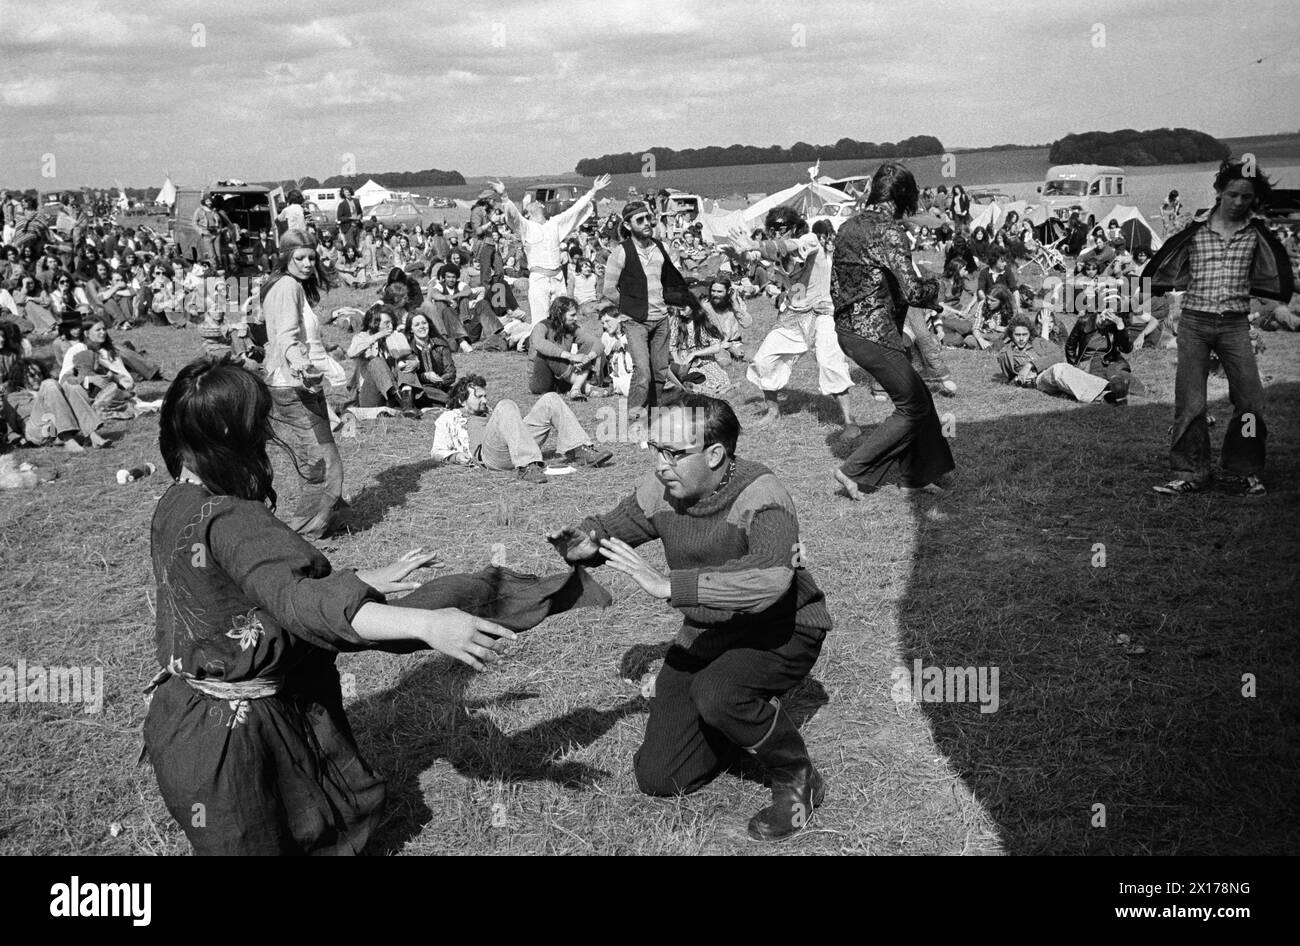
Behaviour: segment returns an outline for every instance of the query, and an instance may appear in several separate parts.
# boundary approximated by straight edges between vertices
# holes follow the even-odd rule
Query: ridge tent
[[[1163,238],[1158,235],[1136,207],[1116,204],[1109,213],[1097,217],[1097,225],[1104,227],[1113,219],[1119,224],[1127,248],[1130,252],[1139,246],[1143,246],[1154,252],[1162,246]]]
[[[368,179],[366,183],[357,188],[353,196],[359,201],[363,210],[387,200],[392,199],[393,195],[389,190],[372,179]]]

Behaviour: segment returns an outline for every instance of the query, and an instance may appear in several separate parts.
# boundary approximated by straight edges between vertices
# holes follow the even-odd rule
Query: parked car
[[[404,225],[409,228],[422,221],[421,209],[412,200],[385,200],[366,209],[363,214],[364,226],[368,228],[378,225],[392,228]]]
[[[430,197],[428,202],[429,208],[446,209],[450,209],[456,207],[456,201],[452,198],[434,195]]]

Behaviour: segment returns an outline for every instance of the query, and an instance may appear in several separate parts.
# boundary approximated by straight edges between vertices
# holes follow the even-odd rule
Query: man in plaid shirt
[[[1227,377],[1234,415],[1227,427],[1220,459],[1224,473],[1240,482],[1241,495],[1260,496],[1267,492],[1262,479],[1267,431],[1264,420],[1264,393],[1249,335],[1249,305],[1252,295],[1288,301],[1294,288],[1289,260],[1284,249],[1250,213],[1271,194],[1271,182],[1252,161],[1225,161],[1213,182],[1218,199],[1212,210],[1168,241],[1142,271],[1156,295],[1178,287],[1186,290],[1177,337],[1178,359],[1170,458],[1173,480],[1153,487],[1158,494],[1179,495],[1201,491],[1212,479],[1206,388],[1211,353],[1217,354]]]

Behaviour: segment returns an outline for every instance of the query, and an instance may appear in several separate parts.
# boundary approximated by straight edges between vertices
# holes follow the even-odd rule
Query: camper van
[[[236,242],[241,266],[251,266],[255,263],[252,245],[259,232],[265,230],[278,244],[278,233],[269,189],[261,186],[218,183],[207,187],[177,187],[172,219],[175,239],[184,260],[195,261],[201,249],[198,230],[193,219],[204,195],[211,194],[214,199],[214,209],[225,214],[236,228]]]
[[[1103,213],[1126,196],[1125,181],[1126,172],[1123,168],[1112,166],[1074,164],[1050,167],[1044,184],[1038,190],[1049,213],[1061,220],[1067,219],[1072,210],[1079,209],[1081,218],[1091,227]]]

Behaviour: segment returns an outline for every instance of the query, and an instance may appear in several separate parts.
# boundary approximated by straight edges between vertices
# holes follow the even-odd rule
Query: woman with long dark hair
[[[361,757],[343,706],[336,653],[374,648],[409,650],[412,641],[479,669],[497,660],[513,632],[456,609],[425,610],[386,605],[384,595],[419,587],[407,577],[433,557],[414,549],[389,566],[371,571],[336,570],[315,548],[272,515],[277,500],[266,445],[273,440],[274,395],[257,376],[231,363],[204,359],[185,366],[167,392],[160,420],[159,448],[174,483],[160,499],[151,524],[152,561],[157,588],[155,647],[160,670],[151,684],[152,697],[144,726],[145,745],[165,803],[198,854],[359,854],[379,820],[385,798],[384,782]]]
[[[275,268],[261,290],[261,304],[268,337],[264,367],[274,406],[270,418],[278,440],[292,451],[303,483],[299,501],[288,522],[291,528],[308,538],[321,538],[333,524],[336,510],[342,506],[343,466],[332,432],[324,391],[325,383],[346,384],[346,371],[328,355],[322,341],[320,323],[311,305],[319,302],[321,282],[316,247],[302,231],[288,231],[281,240]]]
[[[837,335],[842,351],[878,381],[894,403],[895,411],[865,437],[833,476],[851,500],[860,498],[861,492],[892,483],[902,488],[941,491],[938,480],[956,467],[928,389],[909,361],[902,329],[908,306],[935,308],[938,288],[934,280],[917,278],[902,220],[916,213],[918,189],[911,171],[899,164],[887,162],[875,171],[864,207],[838,231],[832,273],[832,294]]]

